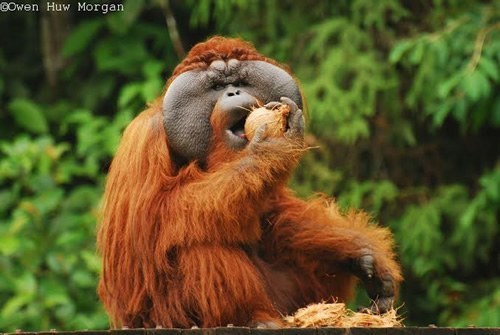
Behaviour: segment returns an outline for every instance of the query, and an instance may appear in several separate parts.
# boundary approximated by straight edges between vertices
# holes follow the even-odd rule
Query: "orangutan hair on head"
[[[352,297],[356,281],[361,280],[373,302],[372,309],[382,313],[391,308],[402,277],[394,254],[392,236],[388,229],[369,223],[368,215],[358,211],[340,212],[334,201],[321,197],[307,201],[297,198],[286,184],[305,149],[304,136],[303,100],[297,81],[285,66],[259,54],[251,44],[240,39],[215,37],[195,46],[173,72],[162,95],[132,121],[126,129],[109,171],[105,190],[102,217],[98,233],[98,248],[104,261],[99,286],[99,294],[114,326],[143,327],[212,327],[230,324],[245,326],[281,327],[281,317],[309,304],[333,298],[342,303]],[[286,126],[281,136],[268,136],[265,123],[259,127],[251,139],[245,135],[244,124],[251,109],[260,105],[270,109],[284,105],[288,108]]]

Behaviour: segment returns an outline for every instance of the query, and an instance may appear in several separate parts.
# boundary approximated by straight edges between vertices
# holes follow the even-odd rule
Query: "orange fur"
[[[353,212],[343,216],[332,201],[317,199],[308,202],[295,198],[285,185],[303,150],[302,145],[289,141],[272,139],[256,148],[249,147],[239,152],[231,152],[222,145],[218,112],[214,111],[210,122],[214,131],[210,153],[204,169],[196,161],[182,167],[176,166],[170,158],[159,98],[127,127],[110,169],[105,191],[102,218],[98,234],[98,246],[103,258],[103,269],[99,286],[99,294],[111,318],[113,326],[150,327],[161,325],[165,327],[216,326],[229,324],[246,325],[258,322],[275,321],[278,325],[280,316],[306,304],[334,297],[344,300],[349,298],[356,280],[343,266],[348,260],[360,256],[366,248],[374,253],[377,274],[390,273],[398,283],[401,279],[399,267],[395,260],[391,236],[388,230],[370,224],[366,214]],[[207,67],[214,59],[257,59],[277,63],[258,54],[252,46],[240,40],[217,37],[194,48],[174,72],[172,78],[188,70]],[[280,141],[281,151],[271,150],[272,141]]]

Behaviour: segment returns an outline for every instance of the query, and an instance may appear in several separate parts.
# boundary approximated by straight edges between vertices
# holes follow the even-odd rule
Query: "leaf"
[[[101,267],[101,257],[97,256],[95,252],[92,252],[87,250],[83,252],[82,252],[81,256],[83,259],[86,265],[89,270],[94,272],[97,273],[100,271]]]
[[[416,65],[421,63],[426,47],[424,41],[420,40],[414,45],[411,53],[410,54],[409,59],[410,63],[414,64]]]
[[[368,190],[370,191],[373,203],[373,208],[376,213],[379,213],[384,203],[393,201],[397,197],[398,193],[398,189],[391,181],[387,180],[383,180],[378,183],[375,183],[372,190]]]
[[[8,256],[18,251],[20,244],[20,239],[14,236],[10,236],[6,235],[8,236],[0,236],[0,255],[4,255]]]
[[[163,83],[158,79],[151,79],[143,84],[142,91],[142,95],[145,101],[150,101],[157,97],[160,91],[161,91],[161,87]]]
[[[162,63],[155,60],[151,60],[151,61],[146,62],[143,67],[143,72],[146,78],[151,79],[160,79],[160,76],[164,67]]]
[[[125,86],[125,87],[121,89],[118,100],[118,107],[123,108],[126,106],[135,98],[140,94],[142,89],[142,85],[139,83],[130,83]]]
[[[367,138],[370,132],[368,124],[365,119],[361,118],[357,118],[349,122],[345,122],[344,124],[339,125],[337,133],[337,138],[346,143],[352,144],[357,140],[361,138]]]
[[[27,304],[31,301],[31,297],[28,295],[23,294],[21,295],[17,295],[10,299],[4,304],[2,310],[1,308],[0,314],[1,318],[9,319],[10,318],[19,312],[23,306]]]
[[[77,270],[72,274],[71,278],[74,283],[79,287],[94,287],[96,283],[93,275],[87,271],[81,270]]]
[[[34,133],[44,133],[48,132],[48,124],[41,108],[30,100],[20,98],[16,98],[8,106],[9,110],[17,124],[27,130]]]
[[[444,103],[440,105],[439,105],[436,110],[433,114],[432,116],[433,120],[433,125],[437,127],[441,126],[448,115],[450,111],[450,107],[449,103]]]
[[[399,130],[401,134],[402,137],[409,146],[413,146],[417,144],[417,140],[414,133],[413,129],[410,123],[405,122],[400,126]]]
[[[125,11],[121,12],[126,23],[129,25],[135,21],[141,12],[143,8],[145,5],[145,1],[143,0],[125,0],[124,5],[126,9]]]
[[[497,174],[493,173],[485,175],[480,178],[480,184],[483,189],[483,191],[490,200],[495,203],[498,203],[500,199],[500,170],[495,173]]]
[[[14,204],[17,198],[16,194],[10,190],[4,190],[0,191],[0,213],[3,213],[8,210],[8,208]],[[3,178],[0,178],[0,182],[1,180]]]
[[[432,43],[431,44],[432,51],[436,56],[437,62],[441,67],[445,67],[449,60],[449,51],[447,43],[443,40],[439,40]]]
[[[398,43],[392,48],[392,49],[389,56],[389,62],[392,63],[396,63],[401,59],[404,54],[414,46],[414,42],[412,41],[402,41]]]
[[[58,305],[62,305],[70,303],[70,298],[67,291],[67,285],[61,285],[60,281],[55,280],[51,278],[43,278],[40,284],[40,294],[44,297],[43,301],[44,305],[49,308],[53,308]]]
[[[30,297],[34,296],[36,292],[37,286],[36,278],[35,278],[34,274],[28,272],[24,272],[17,280],[15,284],[16,284],[16,292],[23,295]]]
[[[38,210],[43,214],[47,214],[56,209],[59,205],[64,196],[64,191],[58,188],[48,189],[47,190],[47,186],[44,191],[34,198],[35,205]]]
[[[462,72],[458,72],[449,78],[438,85],[437,94],[438,92],[438,97],[442,99],[447,98],[452,90],[458,85],[463,78],[463,76],[464,76]]]
[[[75,55],[79,53],[83,50],[87,48],[91,42],[93,38],[95,38],[99,30],[103,25],[103,20],[91,20],[89,21],[85,21],[75,28],[65,41],[62,51],[63,56],[68,57]]]
[[[468,97],[473,101],[478,101],[482,97],[488,94],[490,89],[490,85],[488,81],[484,75],[480,72],[476,70],[470,74],[465,76],[461,84],[462,87]]]
[[[111,31],[116,33],[119,35],[126,33],[132,24],[136,21],[142,10],[144,6],[144,0],[126,0],[123,4],[125,9],[124,11],[115,13],[107,16],[107,24]]]
[[[478,65],[478,67],[481,71],[492,79],[497,80],[499,79],[499,68],[497,64],[490,59],[484,56],[483,56],[480,61]]]
[[[136,71],[136,67],[143,63],[143,60],[148,57],[148,55],[143,42],[137,39],[129,39],[131,40],[124,39],[123,41],[103,42],[98,45],[97,46],[93,55],[95,59],[98,70],[105,71],[115,71],[126,74],[129,74]]]
[[[68,232],[64,232],[55,240],[55,245],[60,246],[64,246],[81,245],[85,238],[80,232],[76,231],[66,231]]]
[[[455,118],[460,124],[465,125],[466,123],[467,109],[467,105],[465,99],[459,99],[456,103],[452,111],[452,114]]]
[[[458,221],[459,225],[455,231],[455,236],[452,236],[452,241],[454,237],[455,242],[461,242],[459,238],[463,238],[463,235],[467,233],[472,226],[475,218],[480,208],[481,202],[476,199],[469,204],[466,208],[461,216]]]

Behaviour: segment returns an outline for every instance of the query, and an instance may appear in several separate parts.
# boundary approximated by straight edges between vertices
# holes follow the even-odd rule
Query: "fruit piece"
[[[289,106],[281,104],[272,109],[268,109],[264,107],[260,107],[252,110],[246,120],[244,128],[247,139],[250,140],[254,137],[255,133],[259,127],[265,124],[267,125],[266,135],[272,137],[277,137],[282,136],[286,129],[287,123],[287,118],[290,112]]]

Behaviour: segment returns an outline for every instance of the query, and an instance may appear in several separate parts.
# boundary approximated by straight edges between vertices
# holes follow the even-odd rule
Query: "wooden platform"
[[[220,327],[203,329],[199,328],[189,329],[166,329],[162,328],[140,329],[122,329],[97,331],[93,330],[77,331],[56,331],[56,330],[37,332],[24,332],[20,330],[13,333],[0,333],[3,335],[500,335],[500,328],[481,328],[477,327],[463,328],[429,327],[412,327],[390,328],[294,328],[272,329],[260,329],[241,327]]]

